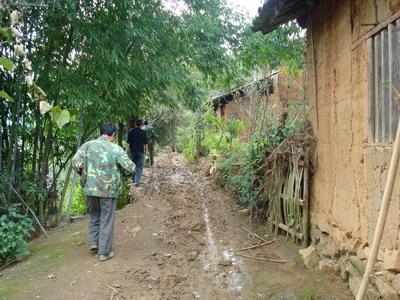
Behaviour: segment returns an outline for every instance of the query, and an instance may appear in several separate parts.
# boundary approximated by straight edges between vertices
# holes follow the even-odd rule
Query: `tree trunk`
[[[43,157],[44,139],[45,130],[44,130],[46,126],[46,120],[42,120],[41,122],[42,126],[40,131],[39,134],[39,138],[38,142],[39,142],[38,148],[38,152],[37,169],[36,171],[37,175],[35,178],[37,178],[37,183],[39,186],[39,181],[40,177],[39,174],[41,171],[42,161]]]
[[[58,210],[60,216],[62,215],[62,211],[64,203],[67,190],[69,185],[72,172],[72,165],[71,163],[68,169],[64,184],[63,189],[61,193],[60,201],[59,205]]]
[[[176,115],[174,114],[171,121],[172,133],[172,149],[175,154],[177,152],[176,137],[177,133],[176,122]]]
[[[70,211],[74,197],[76,185],[77,184],[78,176],[77,172],[74,172],[73,180],[72,185],[70,191],[69,199],[65,216],[65,219],[68,220],[70,219]],[[84,106],[84,104],[82,101],[80,112],[80,118],[78,134],[77,145],[77,151],[80,147],[82,142],[82,138],[84,118],[83,110]]]
[[[10,148],[10,150],[8,154],[8,166],[7,170],[9,171],[10,175],[10,181],[13,186],[15,185],[15,178],[16,178],[15,174],[17,162],[18,148],[18,141],[19,137],[18,132],[19,130],[18,125],[18,121],[21,108],[22,99],[19,96],[12,126],[12,136],[11,140],[12,146],[12,152]],[[10,188],[8,194],[8,198],[11,199],[12,192],[11,185]],[[18,186],[16,188],[18,191]]]
[[[32,163],[32,172],[35,177],[37,163],[37,159],[38,145],[41,132],[41,120],[40,115],[38,110],[36,110],[35,115],[36,120],[36,124],[35,131],[33,139],[33,144]]]
[[[118,127],[118,145],[122,147],[122,142],[123,134],[124,126],[123,122],[120,122],[118,125],[119,129]]]
[[[17,104],[14,114],[14,117],[12,122],[11,131],[11,137],[10,146],[11,148],[8,154],[8,165],[7,169],[10,173],[14,173],[15,169],[17,150],[18,152],[18,120],[21,107],[21,98],[19,98]],[[13,179],[11,182],[14,183]]]
[[[5,106],[4,112],[5,113],[1,115],[1,120],[3,131],[2,135],[2,139],[3,155],[2,155],[4,162],[3,166],[3,170],[6,170],[7,165],[5,160],[8,155],[9,147],[9,133],[7,121],[8,110]]]
[[[26,136],[27,136],[26,131],[26,114],[24,113],[26,110],[26,104],[25,102],[22,108],[22,116],[23,120],[22,125],[22,132],[21,136],[22,140],[21,146],[20,157],[19,161],[20,163],[18,167],[20,170],[24,170],[25,158],[25,154]],[[22,181],[22,176],[19,176],[18,186],[20,186]]]
[[[74,174],[72,184],[70,191],[68,203],[65,216],[65,220],[69,220],[70,218],[70,211],[74,197],[76,187],[78,178],[78,176],[77,172],[74,172]]]
[[[51,120],[49,120],[49,124],[43,153],[44,153],[41,165],[39,185],[44,190],[42,191],[46,191],[46,177],[48,173],[49,167],[49,158],[52,146],[53,138],[52,134],[53,130],[53,126]],[[44,223],[45,219],[45,212],[44,201],[39,201],[39,218],[42,224]],[[50,118],[50,116],[47,117]],[[42,194],[45,195],[45,193]]]
[[[0,174],[3,174],[3,163],[2,165],[3,157],[3,129],[1,125],[0,126]]]
[[[200,132],[198,128],[195,132],[195,137],[196,147],[195,160],[197,161],[199,159],[200,155],[200,142],[199,144],[200,138]]]

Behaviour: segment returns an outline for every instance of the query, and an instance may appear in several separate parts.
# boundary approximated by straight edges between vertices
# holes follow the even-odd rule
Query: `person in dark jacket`
[[[141,120],[137,120],[135,124],[137,126],[134,128],[129,130],[128,134],[127,143],[127,150],[130,154],[130,156],[135,165],[135,171],[132,177],[132,182],[136,185],[134,186],[139,186],[143,170],[145,154],[144,155],[148,142],[146,132],[142,128],[143,124]]]

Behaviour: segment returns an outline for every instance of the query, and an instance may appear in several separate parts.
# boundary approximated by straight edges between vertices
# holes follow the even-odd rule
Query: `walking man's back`
[[[127,143],[128,141],[127,149],[130,153],[132,161],[135,163],[135,171],[132,178],[132,182],[135,183],[135,186],[139,186],[143,170],[144,160],[144,156],[145,148],[148,143],[147,137],[145,131],[141,129],[142,125],[142,121],[137,119],[135,128],[129,131],[128,136]]]
[[[122,148],[112,143],[116,133],[116,126],[112,124],[107,124],[100,128],[100,137],[82,145],[72,160],[72,166],[81,176],[81,184],[87,197],[88,212],[90,216],[89,227],[89,234],[90,250],[94,252],[98,252],[101,261],[107,260],[113,256],[112,246],[114,223],[116,208],[116,199],[121,190],[121,171],[129,174],[133,172],[134,166],[130,159]]]

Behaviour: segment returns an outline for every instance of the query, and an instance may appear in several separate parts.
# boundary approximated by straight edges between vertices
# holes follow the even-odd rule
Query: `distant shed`
[[[233,119],[240,120],[247,128],[251,118],[252,111],[258,106],[268,105],[277,116],[281,113],[288,110],[291,102],[305,101],[304,78],[302,74],[295,78],[290,78],[282,72],[278,71],[272,73],[264,78],[259,80],[254,81],[238,87],[228,92],[219,94],[212,98],[213,107],[215,112],[219,117],[227,119]]]

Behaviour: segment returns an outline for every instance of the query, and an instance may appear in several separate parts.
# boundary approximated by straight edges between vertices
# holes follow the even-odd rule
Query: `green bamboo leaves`
[[[3,68],[9,71],[12,71],[13,67],[13,62],[9,59],[2,57],[0,57],[0,65],[4,67]]]
[[[2,66],[5,70],[10,71],[12,71],[13,67],[13,62],[9,59],[2,57],[0,57],[0,66]],[[2,90],[0,92],[0,98],[2,98],[6,100],[7,101],[13,102],[14,101],[12,97],[6,92],[6,91]]]
[[[14,102],[13,98],[6,92],[3,90],[1,90],[0,93],[0,98],[2,98],[6,100],[7,101]]]

